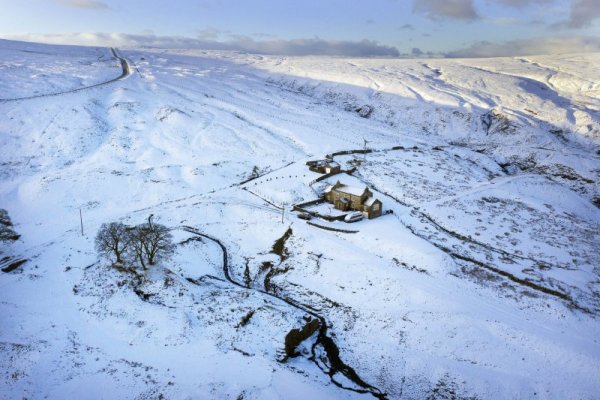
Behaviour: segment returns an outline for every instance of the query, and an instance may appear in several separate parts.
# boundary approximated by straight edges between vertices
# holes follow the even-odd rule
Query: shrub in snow
[[[366,118],[370,117],[370,116],[373,111],[373,107],[369,105],[364,105],[356,110],[360,117],[361,116],[362,118]]]
[[[12,228],[13,225],[7,211],[3,209],[0,209],[0,241],[14,241],[19,239],[20,237]]]

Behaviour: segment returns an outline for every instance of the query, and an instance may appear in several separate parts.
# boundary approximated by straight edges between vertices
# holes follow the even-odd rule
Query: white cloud
[[[517,25],[525,22],[516,18],[508,17],[499,17],[497,18],[491,19],[490,22],[496,25],[503,26]]]
[[[106,9],[108,8],[107,4],[102,1],[96,0],[55,0],[60,4],[67,7],[77,8],[84,9]]]
[[[475,9],[473,0],[415,0],[413,4],[413,12],[423,14],[428,18],[434,20],[448,19],[465,20],[474,20],[479,18],[479,16]]]

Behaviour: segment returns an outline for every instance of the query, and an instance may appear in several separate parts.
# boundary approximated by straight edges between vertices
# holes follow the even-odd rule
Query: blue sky
[[[5,38],[71,44],[218,48],[262,53],[379,56],[426,55],[469,56],[508,55],[573,51],[600,51],[600,0],[321,0],[286,1],[263,0],[38,0],[0,0],[0,37]]]

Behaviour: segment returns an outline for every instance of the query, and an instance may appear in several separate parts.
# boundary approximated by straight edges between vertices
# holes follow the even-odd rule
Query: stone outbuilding
[[[341,172],[341,168],[340,164],[330,159],[323,160],[318,160],[305,162],[311,171],[323,174],[335,174]]]
[[[373,197],[373,193],[366,187],[362,189],[342,184],[339,180],[335,185],[328,187],[325,191],[325,199],[332,204],[333,204],[336,209],[343,211],[358,211],[362,212],[370,219],[381,216],[382,212],[382,202],[379,200]]]

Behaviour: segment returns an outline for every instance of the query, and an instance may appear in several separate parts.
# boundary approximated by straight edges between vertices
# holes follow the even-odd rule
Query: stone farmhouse
[[[358,211],[362,212],[370,219],[381,216],[382,212],[382,202],[379,200],[374,198],[372,192],[366,187],[363,189],[345,185],[339,181],[334,185],[328,187],[325,191],[325,199],[332,204],[333,204],[336,209],[343,211]]]

